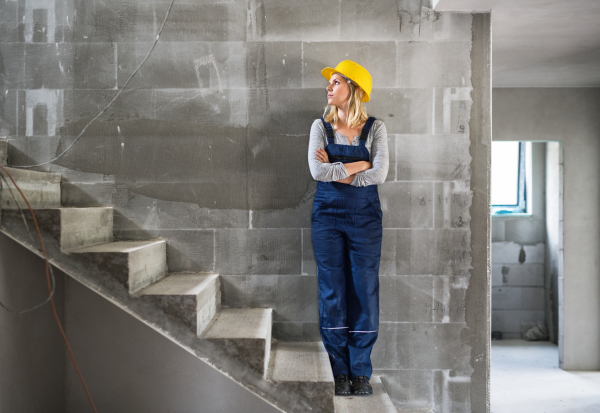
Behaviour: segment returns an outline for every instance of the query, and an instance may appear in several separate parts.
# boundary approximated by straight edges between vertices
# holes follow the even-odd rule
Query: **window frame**
[[[511,205],[491,204],[491,214],[494,216],[507,216],[531,215],[531,204],[530,200],[531,194],[531,166],[531,142],[527,141],[519,141],[519,163],[517,197],[517,204]]]

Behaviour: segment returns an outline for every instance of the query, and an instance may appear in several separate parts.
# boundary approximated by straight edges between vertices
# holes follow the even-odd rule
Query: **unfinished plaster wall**
[[[223,276],[223,303],[232,307],[274,307],[274,337],[285,340],[318,339],[316,270],[310,239],[310,214],[316,186],[309,173],[306,157],[310,125],[326,104],[322,68],[346,59],[356,60],[374,75],[374,88],[368,111],[386,122],[391,153],[388,181],[380,187],[385,224],[381,270],[381,322],[379,339],[373,353],[374,366],[398,407],[459,411],[486,411],[489,365],[489,240],[490,22],[488,14],[436,13],[428,0],[385,0],[365,4],[359,0],[286,2],[275,0],[235,0],[218,2],[175,3],[156,48],[126,89],[67,155],[43,169],[63,173],[63,202],[68,205],[114,205],[117,238],[167,238],[169,270],[214,270]],[[148,52],[170,4],[166,2],[109,1],[54,5],[52,10],[27,15],[14,3],[5,3],[6,17],[2,24],[3,97],[0,129],[10,140],[12,165],[44,161],[61,151],[114,96]],[[53,24],[37,16],[56,16]]]
[[[597,256],[600,249],[600,188],[598,181],[600,170],[600,88],[500,88],[493,91],[494,140],[547,140],[560,141],[563,147],[564,193],[563,222],[559,222],[559,229],[564,231],[563,251],[564,275],[558,274],[559,308],[558,320],[559,328],[559,348],[560,366],[567,370],[600,370],[600,301],[597,296],[600,289],[600,261]],[[561,265],[560,252],[557,258],[559,270]]]

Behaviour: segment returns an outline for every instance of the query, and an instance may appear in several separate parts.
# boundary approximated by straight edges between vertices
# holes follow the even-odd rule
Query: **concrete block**
[[[314,254],[312,239],[311,229],[306,229],[301,229],[302,239],[302,259],[301,274],[306,275],[317,275],[317,269]]]
[[[422,409],[426,411],[434,406],[435,401],[434,382],[434,378],[435,370],[410,369],[394,370],[378,369],[373,372],[380,376],[381,380],[394,404],[398,409],[413,410]]]
[[[533,217],[521,217],[521,220],[517,217],[511,219],[510,217],[497,217],[505,221],[505,239],[521,244],[530,245],[537,243],[540,240],[544,240],[546,236],[546,221],[543,219],[537,219],[536,214],[539,212],[535,211]],[[539,203],[539,208],[542,209],[545,201],[540,198]]]
[[[374,369],[445,369],[470,370],[470,346],[461,344],[461,331],[467,326],[463,323],[404,323],[380,322],[378,340],[375,345],[371,357]]]
[[[112,203],[114,207],[114,230],[117,237],[121,238],[122,231],[143,229],[148,230],[153,230],[158,228],[157,200],[129,190],[126,186],[116,186],[116,190],[112,198]]]
[[[304,322],[282,321],[275,321],[273,324],[273,330],[272,334],[274,339],[281,341],[316,341],[321,340],[318,322]]]
[[[316,276],[293,276],[279,275],[276,293],[276,299],[275,303],[277,310],[275,310],[274,319],[278,321],[308,321],[313,322],[318,321],[318,281]]]
[[[341,3],[341,36],[343,40],[357,42],[355,41],[374,40],[378,41],[391,40],[396,40],[400,34],[402,23],[400,17],[398,1],[394,0],[382,0],[375,2],[369,2],[368,4],[361,0],[348,0]]]
[[[214,267],[214,230],[190,230],[160,230],[160,236],[167,240],[167,258],[168,268],[172,271],[213,271]]]
[[[18,16],[20,7],[18,3],[8,3],[8,2],[3,5],[3,12],[0,18],[0,35],[4,42],[24,42],[24,30],[20,26]]]
[[[128,288],[130,294],[134,294],[143,288],[159,280],[167,274],[166,255],[166,242],[162,240],[153,240],[149,241],[122,241],[85,247],[71,250],[68,252],[78,254],[85,254],[86,258],[90,260],[91,265],[95,265],[106,270],[114,277]]]
[[[161,308],[167,313],[175,316],[184,322],[195,334],[200,335],[204,330],[217,312],[221,310],[221,296],[219,276],[213,273],[170,273],[168,276],[140,291],[139,296],[145,296]]]
[[[82,183],[62,182],[61,189],[61,204],[66,207],[94,207],[107,206],[112,204],[112,200],[116,190],[114,183]]]
[[[380,321],[388,322],[464,322],[465,305],[465,294],[467,282],[462,276],[443,277],[437,276],[380,276]]]
[[[249,135],[247,144],[248,150],[248,187],[249,207],[254,218],[254,210],[281,210],[287,208],[295,210],[296,214],[287,214],[288,216],[297,214],[300,204],[304,206],[305,212],[302,216],[303,221],[298,223],[298,218],[294,219],[297,227],[308,227],[310,223],[307,208],[312,208],[311,196],[312,192],[309,185],[313,180],[309,170],[307,159],[308,145],[308,136],[271,136],[257,133]],[[276,219],[277,211],[273,211],[269,216],[274,218],[272,226],[267,222],[263,222],[261,226],[279,227],[280,226],[289,227],[291,222],[286,223]]]
[[[543,264],[545,259],[545,244],[541,242],[537,243],[534,245],[522,245],[512,242],[492,242],[492,262],[495,264],[515,264],[534,263]],[[521,257],[521,250],[523,250],[523,253]]]
[[[545,306],[545,289],[542,287],[522,287],[521,297],[522,299],[521,308],[525,310],[544,310]]]
[[[323,342],[278,342],[273,345],[272,361],[269,367],[269,379],[277,383],[282,392],[288,392],[297,395],[297,411],[330,412],[334,410],[333,398],[334,394],[334,382],[328,355],[322,343]]]
[[[430,182],[388,182],[379,189],[383,214],[383,226],[386,228],[433,228],[433,213],[434,203],[433,184]]]
[[[423,134],[430,133],[432,120],[434,115],[432,102],[433,96],[431,90],[421,89],[397,89],[393,88],[383,89],[374,88],[371,94],[371,101],[367,104],[369,113],[374,116],[384,121],[386,128],[388,134]]]
[[[1,139],[0,140],[0,165],[6,166],[7,165],[8,155],[8,140],[3,138]]]
[[[276,41],[303,40],[338,39],[340,27],[339,16],[340,16],[339,3],[330,1],[326,2],[321,2],[317,0],[308,0],[301,3],[291,2],[282,2],[275,0],[248,0],[248,40],[253,41],[261,40]]]
[[[368,397],[356,397],[334,396],[335,413],[362,413],[368,411],[372,411],[380,413],[398,413],[383,385],[380,378],[377,376],[371,376],[370,382],[373,388],[373,394]]]
[[[522,291],[522,287],[492,287],[492,310],[518,310],[522,309],[521,305],[522,301],[522,297],[521,295]]]
[[[2,60],[4,60],[4,75],[8,84],[16,84],[24,81],[23,76],[23,71],[25,67],[25,61],[26,57],[25,52],[26,43],[4,43],[9,41],[7,40],[0,45],[0,51],[3,56],[11,56]]]
[[[397,275],[408,274],[460,275],[466,275],[471,265],[471,252],[470,231],[461,229],[438,230],[420,229],[402,229],[397,231],[396,256],[396,271]]]
[[[60,246],[63,251],[86,246],[108,243],[113,241],[113,207],[98,207],[96,208],[60,208],[61,219]]]
[[[525,322],[538,322],[543,323],[545,318],[544,311],[542,310],[494,310],[492,313],[492,330],[495,331],[503,331],[501,332],[520,334],[521,332],[521,324]]]
[[[247,56],[246,63],[247,85],[252,88],[265,88],[269,89],[294,88],[292,89],[302,88],[302,74],[303,70],[302,49],[302,42],[298,41],[290,42],[277,41],[279,42],[253,42],[247,43]]]
[[[22,87],[28,89],[37,89],[41,88],[52,89],[103,89],[114,88],[116,84],[114,43],[93,43],[86,42],[48,43],[34,43],[25,45],[25,54],[24,77],[26,81]],[[94,73],[94,76],[89,76],[89,73]]]
[[[61,175],[22,169],[5,167],[5,168],[12,177],[27,199],[32,208],[36,209],[47,208],[59,208],[61,190],[60,185],[61,179]],[[27,205],[14,185],[9,177],[2,171],[4,177],[6,182],[3,181],[0,197],[0,205],[2,209],[28,209]],[[11,190],[16,200],[11,196]]]
[[[237,275],[222,275],[223,304],[232,307],[272,307],[274,312],[273,316],[275,321],[312,322],[318,322],[317,283],[317,276],[285,275],[257,275],[253,276]]]
[[[391,181],[396,181],[396,172],[397,168],[396,157],[396,143],[397,135],[388,134],[388,142],[389,160],[389,164],[388,173],[386,178],[386,182]]]
[[[84,13],[81,19],[76,20],[77,25],[74,32],[73,41],[116,42],[150,41],[154,39],[169,7],[169,3],[139,2],[141,3],[124,2],[117,4],[107,4],[97,5],[93,13]],[[226,3],[174,3],[167,22],[160,37],[160,41],[167,42],[208,41],[226,41],[245,40],[246,24],[246,4],[238,1],[233,1]],[[114,16],[102,19],[102,24],[95,23],[94,16]]]
[[[196,89],[212,89],[220,92],[226,89],[247,87],[246,76],[246,42],[163,42],[159,41],[152,52],[152,56],[144,64],[129,83],[127,87],[152,89],[165,88]],[[152,42],[118,43],[118,86],[122,87],[152,46]]]
[[[450,182],[438,182],[434,183],[434,206],[435,228],[469,228],[471,219],[470,210],[472,204],[473,193],[469,188],[469,181],[454,181]]]
[[[462,134],[458,135],[396,135],[396,160],[397,164],[396,175],[396,180],[434,180],[439,181],[466,180],[470,179],[471,175],[469,166],[472,160],[468,150],[470,143],[468,135]]]
[[[271,341],[271,309],[223,309],[214,316],[213,320],[199,336],[202,339],[221,345],[230,356],[246,363],[252,369],[264,375],[266,372],[269,361]]]
[[[262,134],[285,136],[308,135],[313,121],[321,116],[323,107],[327,104],[325,85],[321,88],[305,89],[257,89],[248,91],[248,121],[251,128]],[[307,152],[303,158],[306,163]],[[290,113],[294,113],[294,117],[290,117]]]
[[[247,210],[237,209],[222,209],[202,207],[195,203],[157,200],[158,220],[158,228],[171,230],[176,229],[201,229],[224,228],[249,228],[249,214]]]
[[[267,307],[273,307],[277,293],[277,289],[279,276],[275,275],[262,275],[258,276],[248,275],[221,275],[222,293],[223,291],[222,300],[223,305],[234,308],[243,308],[248,307],[252,308],[262,306]],[[274,308],[275,313],[278,308]]]
[[[492,286],[535,286],[544,287],[544,264],[492,264]]]
[[[301,229],[251,229],[247,230],[237,229],[219,229],[215,231],[216,243],[216,255],[215,270],[224,275],[231,274],[237,275],[242,274],[300,274],[301,266]]]
[[[467,41],[471,39],[472,18],[471,14],[466,13],[462,14],[458,13],[441,13],[433,10],[431,3],[416,2],[411,0],[399,0],[398,5],[401,25],[398,39],[403,40],[425,40],[429,41],[436,40],[460,40]]]
[[[494,217],[492,217],[492,242],[502,242],[506,240],[506,231],[505,233],[506,225],[505,227],[506,221],[504,220],[498,219],[494,219]]]
[[[388,229],[384,228],[383,230],[381,255],[379,271],[380,276],[385,275],[396,275],[396,253],[397,237],[396,230],[392,229]]]
[[[409,42],[403,41],[397,42],[397,86],[402,88],[457,87],[471,87],[471,65],[470,55],[471,45],[471,40],[459,42],[450,41],[442,42]]]
[[[326,94],[327,80],[320,73],[324,67],[334,67],[340,62],[347,59],[355,61],[367,69],[373,77],[373,87],[378,88],[388,88],[396,86],[394,75],[396,71],[396,44],[392,41],[384,41],[370,42],[329,41],[325,42],[303,42],[303,86],[307,88],[321,88],[326,105]]]
[[[463,374],[449,370],[439,370],[434,372],[434,389],[436,400],[434,411],[457,413],[472,411],[471,404],[471,378],[470,373]]]

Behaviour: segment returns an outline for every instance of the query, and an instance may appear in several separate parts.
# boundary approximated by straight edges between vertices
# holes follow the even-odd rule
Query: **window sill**
[[[519,217],[531,217],[534,215],[531,213],[510,213],[496,214],[492,213],[491,215],[493,218],[504,217],[502,218]]]

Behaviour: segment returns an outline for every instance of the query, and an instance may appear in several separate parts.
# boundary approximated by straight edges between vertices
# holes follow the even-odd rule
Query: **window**
[[[531,210],[530,202],[528,202],[530,193],[529,189],[531,182],[531,162],[530,158],[531,150],[531,142],[524,142],[509,141],[507,142],[492,142],[492,174],[491,191],[492,215],[520,214],[528,214]]]

